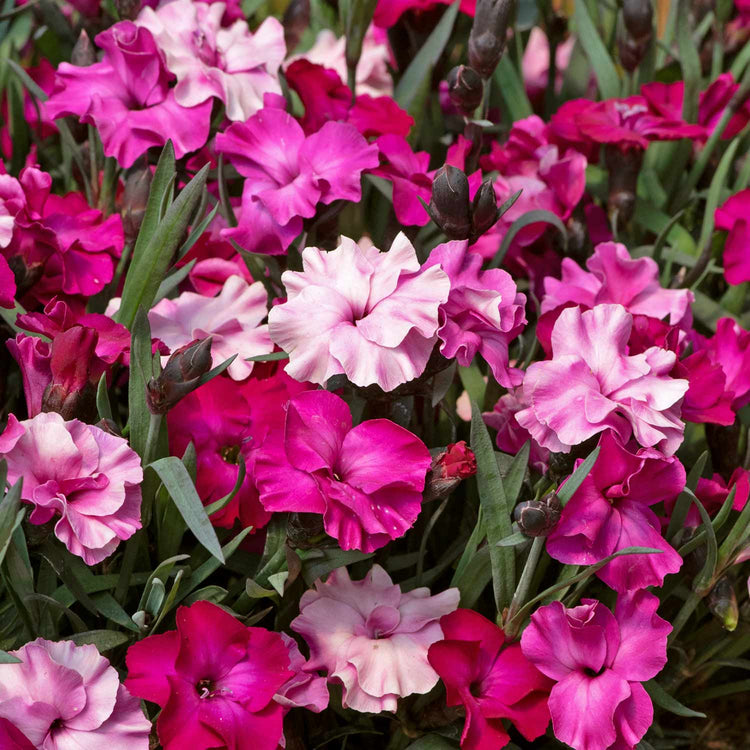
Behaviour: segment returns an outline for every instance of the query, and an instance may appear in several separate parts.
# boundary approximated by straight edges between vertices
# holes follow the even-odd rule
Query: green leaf
[[[21,492],[23,479],[21,477],[7,493],[0,503],[0,563],[2,563],[12,539],[14,532],[20,525],[25,514],[25,509],[21,508]]]
[[[687,494],[696,506],[700,514],[702,522],[702,529],[706,535],[706,560],[701,570],[695,578],[693,584],[693,590],[700,596],[706,595],[709,591],[713,584],[713,577],[716,570],[718,558],[718,549],[716,535],[710,518],[705,508],[701,502],[690,489],[686,488],[682,491]]]
[[[592,70],[597,80],[598,86],[602,99],[618,98],[621,90],[621,81],[613,61],[602,39],[589,14],[587,3],[583,1],[575,3],[574,18],[578,38],[590,62]]]
[[[502,57],[493,74],[494,81],[507,109],[509,117],[513,122],[523,119],[533,114],[533,109],[529,101],[523,81],[508,54]]]
[[[189,606],[198,601],[207,601],[215,604],[219,604],[227,598],[228,590],[216,585],[211,585],[202,588],[188,595],[183,601],[184,606]]]
[[[137,610],[145,610],[146,602],[150,594],[151,583],[157,578],[162,581],[166,581],[174,567],[178,563],[188,559],[191,556],[184,554],[180,554],[171,557],[161,562],[149,577],[143,592]]]
[[[169,456],[151,463],[150,467],[156,472],[175,503],[187,526],[197,539],[222,565],[225,560],[215,531],[208,518],[207,514],[186,467],[178,457]]]
[[[722,568],[726,565],[750,534],[750,502],[747,502],[736,519],[726,538],[724,540],[719,551],[719,564]]]
[[[457,750],[458,745],[437,734],[430,734],[420,738],[408,746],[407,750]]]
[[[234,354],[223,362],[206,373],[199,378],[199,383],[198,387],[205,384],[225,371],[232,363],[238,355]]]
[[[470,440],[477,462],[477,482],[481,507],[483,508],[484,523],[490,554],[493,588],[497,612],[502,612],[510,603],[516,585],[515,574],[515,554],[513,550],[496,546],[498,542],[512,533],[511,511],[495,457],[492,441],[477,403],[472,400],[472,414]]]
[[[146,311],[140,308],[132,324],[130,362],[128,387],[129,427],[129,441],[133,449],[143,458],[145,453],[151,415],[146,402],[146,384],[152,375],[154,360],[152,353],[152,348],[150,327]]]
[[[103,373],[100,379],[97,387],[96,398],[97,409],[100,419],[106,419],[112,421],[114,421],[108,394],[106,373]]]
[[[460,380],[470,399],[479,403],[483,402],[486,386],[486,382],[477,364],[475,363],[467,367],[461,366],[457,367]]]
[[[105,652],[123,644],[128,642],[130,639],[128,635],[119,631],[109,630],[101,629],[103,630],[93,630],[77,633],[66,637],[65,640],[72,640],[77,646],[88,645],[94,645],[101,652]]]
[[[581,485],[592,469],[599,455],[600,449],[598,445],[556,492],[562,506],[564,507]]]
[[[246,476],[246,466],[244,458],[241,454],[239,457],[239,469],[237,478],[234,486],[228,494],[205,507],[205,512],[209,517],[213,514],[225,508],[233,499],[241,487]]]
[[[184,265],[176,269],[164,278],[159,287],[154,298],[154,304],[167,297],[189,274],[197,262],[197,259],[193,259]]]
[[[459,9],[459,2],[454,2],[444,13],[426,41],[402,75],[395,89],[394,98],[400,106],[408,111],[416,95],[420,90],[440,58],[452,32]]]
[[[691,124],[697,122],[698,112],[698,96],[701,88],[702,68],[700,57],[692,35],[691,22],[691,0],[677,0],[679,4],[679,13],[677,19],[677,40],[679,57],[684,85],[682,120]]]
[[[195,228],[192,229],[187,239],[180,248],[177,254],[178,259],[182,259],[192,248],[208,227],[215,217],[219,208],[218,202],[214,207]]]
[[[509,469],[502,477],[504,487],[507,500],[509,507],[513,508],[516,504],[527,472],[530,449],[531,444],[529,439],[521,448],[513,459]]]
[[[303,563],[302,572],[303,579],[308,585],[312,585],[314,581],[325,576],[334,569],[374,557],[372,553],[366,553],[356,550],[347,551],[336,548],[324,548],[309,550],[299,550],[298,554]]]
[[[514,547],[530,541],[530,538],[519,531],[514,533],[509,536],[504,538],[497,542],[497,546],[506,547]]]
[[[256,362],[262,362],[281,361],[289,358],[289,354],[283,351],[275,352],[267,354],[256,355],[251,357],[245,358],[245,361]]]
[[[656,705],[678,716],[689,718],[706,718],[706,714],[687,708],[666,692],[666,690],[653,679],[643,683],[644,687],[651,698]]]
[[[142,306],[146,310],[150,309],[162,280],[203,192],[208,174],[209,165],[205,165],[182,190],[155,229],[147,244],[136,242],[130,267],[126,277],[122,295],[121,305],[116,316],[117,321],[130,328],[135,318],[138,308]]]
[[[8,653],[8,652],[0,650],[0,664],[7,664],[22,663],[22,660],[15,656]]]
[[[489,269],[499,268],[501,265],[507,252],[518,233],[523,229],[528,226],[539,223],[546,223],[555,226],[560,232],[564,242],[565,247],[567,247],[567,231],[565,226],[557,215],[547,210],[539,209],[525,213],[513,222],[504,237],[499,249],[488,266]]]

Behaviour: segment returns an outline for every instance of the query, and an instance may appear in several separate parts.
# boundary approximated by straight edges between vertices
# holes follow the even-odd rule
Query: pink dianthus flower
[[[305,592],[300,601],[300,615],[292,621],[291,628],[301,634],[309,646],[311,655],[306,670],[326,670],[329,682],[340,683],[343,688],[342,705],[361,712],[396,711],[398,698],[429,692],[438,681],[438,675],[428,661],[427,655],[430,645],[444,638],[439,619],[457,608],[460,593],[455,587],[432,597],[428,588],[418,588],[404,594],[382,567],[376,564],[362,581],[352,581],[345,567],[331,572],[326,582],[316,581],[315,588]]]

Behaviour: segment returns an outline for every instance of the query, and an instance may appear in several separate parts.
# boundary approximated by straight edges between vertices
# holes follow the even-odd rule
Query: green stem
[[[519,610],[524,604],[529,592],[531,582],[540,559],[545,543],[545,537],[535,537],[525,564],[517,587],[513,597],[505,619],[507,624],[506,635],[509,639],[514,638],[517,634],[521,622],[515,623],[512,622]]]
[[[441,503],[430,519],[426,527],[421,539],[417,564],[416,577],[416,587],[421,586],[424,566],[424,557],[428,540],[431,533],[435,525],[446,508],[450,496],[449,494]]]
[[[688,621],[701,600],[700,596],[692,591],[688,598],[686,599],[673,622],[673,628],[668,638],[668,645],[672,645],[677,636],[681,630]]]
[[[162,414],[150,414],[149,424],[143,458],[143,464],[145,468],[153,461],[156,451],[162,419]]]

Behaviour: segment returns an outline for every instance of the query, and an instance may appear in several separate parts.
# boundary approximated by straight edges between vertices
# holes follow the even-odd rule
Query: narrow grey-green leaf
[[[674,698],[660,685],[653,679],[642,684],[656,705],[678,716],[689,718],[706,718],[706,714],[690,709],[682,704]]]
[[[621,81],[613,61],[590,15],[586,2],[575,2],[574,18],[578,38],[591,64],[602,99],[616,98],[620,95]]]
[[[409,110],[414,98],[438,61],[451,35],[459,9],[459,3],[455,2],[448,7],[424,44],[404,72],[395,88],[394,97],[397,102],[402,108]]]
[[[118,631],[101,629],[103,630],[93,630],[77,633],[67,637],[64,639],[73,641],[77,646],[88,645],[94,645],[101,652],[108,651],[129,641],[130,639],[127,634]]]
[[[152,367],[153,363],[150,324],[145,310],[139,309],[132,325],[131,335],[130,370],[128,385],[129,429],[129,440],[133,449],[143,458],[145,451],[151,415],[146,402],[146,383],[152,375]]]
[[[22,660],[15,656],[5,651],[0,650],[0,664],[7,664],[22,663]]]
[[[178,457],[169,456],[151,463],[150,467],[156,472],[175,503],[188,528],[202,545],[218,560],[223,564],[225,559],[215,531],[208,518],[207,514],[186,467]]]
[[[484,525],[487,536],[492,571],[493,589],[497,611],[502,612],[510,603],[516,585],[515,574],[515,554],[513,549],[497,547],[497,543],[512,533],[511,511],[495,457],[494,448],[480,409],[476,402],[472,400],[472,414],[470,439],[477,461],[477,480],[480,502],[483,509]]]
[[[528,98],[523,81],[510,56],[506,54],[502,57],[495,70],[493,77],[508,112],[509,118],[514,122],[527,117],[533,114],[533,110]]]
[[[556,493],[563,507],[568,502],[590,472],[600,452],[598,445],[556,492]]]

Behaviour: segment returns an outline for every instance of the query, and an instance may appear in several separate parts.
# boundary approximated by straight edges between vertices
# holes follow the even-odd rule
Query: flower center
[[[595,670],[589,667],[584,667],[583,671],[585,675],[592,678],[600,676],[606,669],[603,665],[599,671],[595,671]]]
[[[196,685],[196,689],[199,695],[199,699],[203,699],[211,697],[215,687],[214,681],[207,678],[203,678]]]
[[[470,694],[474,697],[477,698],[481,697],[482,693],[481,688],[481,684],[478,680],[470,684],[469,689]]]
[[[220,451],[221,458],[227,463],[237,465],[239,464],[240,446],[238,445],[232,445],[230,446],[224,446]]]

